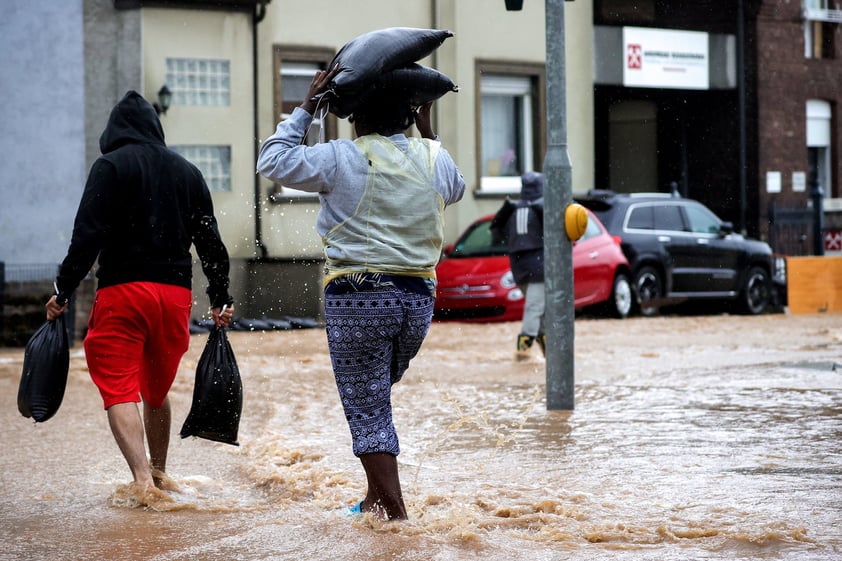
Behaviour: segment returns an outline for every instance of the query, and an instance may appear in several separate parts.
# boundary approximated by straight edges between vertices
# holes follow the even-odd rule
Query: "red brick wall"
[[[792,192],[792,171],[807,172],[806,123],[806,103],[808,99],[820,99],[830,102],[834,109],[832,171],[833,185],[822,187],[833,196],[840,197],[839,182],[842,170],[838,155],[842,140],[839,125],[839,112],[842,108],[842,36],[839,25],[835,26],[835,59],[807,59],[804,55],[804,36],[801,3],[784,0],[763,0],[758,14],[756,56],[757,71],[758,149],[758,173],[761,195],[761,212],[765,212],[772,197],[780,204],[803,205],[810,192]],[[767,171],[780,171],[782,175],[782,192],[774,195],[766,193],[765,180]]]

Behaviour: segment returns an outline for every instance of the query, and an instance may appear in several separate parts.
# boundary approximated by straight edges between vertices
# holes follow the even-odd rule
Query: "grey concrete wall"
[[[4,112],[0,148],[0,259],[9,263],[44,263],[57,262],[64,256],[72,229],[72,223],[86,175],[85,156],[85,136],[83,20],[82,0],[4,0],[0,29],[0,105]]]
[[[86,143],[86,169],[100,155],[99,138],[106,125],[111,109],[130,88],[143,94],[142,65],[141,10],[114,10],[113,0],[84,0],[84,48],[86,64],[84,84],[86,94],[85,111],[87,115],[85,135]]]
[[[10,263],[56,263],[65,255],[72,231],[73,220],[91,163],[99,154],[98,140],[112,107],[128,89],[142,90],[142,70],[140,16],[139,10],[117,11],[110,0],[3,0],[3,17],[0,21],[0,61],[0,103],[5,111],[0,147],[0,260]]]

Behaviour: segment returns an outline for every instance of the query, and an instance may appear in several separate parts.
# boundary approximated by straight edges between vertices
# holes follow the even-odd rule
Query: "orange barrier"
[[[790,312],[796,314],[805,314],[842,311],[842,256],[812,256],[808,257],[787,257],[787,301]]]

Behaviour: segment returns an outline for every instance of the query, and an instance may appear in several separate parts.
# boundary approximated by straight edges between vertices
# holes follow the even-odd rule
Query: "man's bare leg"
[[[135,483],[142,488],[154,486],[154,482],[151,473],[151,467],[147,458],[144,443],[144,431],[143,424],[136,402],[127,402],[113,405],[107,409],[109,424],[117,444],[129,466]]]
[[[166,468],[171,426],[171,410],[169,398],[167,397],[160,408],[154,409],[144,401],[144,421],[146,436],[150,454],[150,461],[153,479],[156,486],[166,490],[177,490],[177,484],[166,475]]]
[[[363,510],[378,513],[382,513],[390,520],[404,520],[408,518],[401,491],[396,456],[385,453],[375,453],[359,456],[367,476],[368,490],[363,506]]]
[[[171,425],[171,410],[168,396],[160,408],[154,409],[144,400],[144,421],[146,436],[149,448],[151,468],[165,472],[167,459]]]

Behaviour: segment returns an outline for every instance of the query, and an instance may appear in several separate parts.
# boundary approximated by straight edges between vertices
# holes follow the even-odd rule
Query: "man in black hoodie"
[[[165,473],[171,422],[170,404],[167,396],[182,357],[189,345],[189,321],[192,304],[192,265],[191,244],[195,246],[209,284],[207,291],[216,326],[228,326],[234,310],[229,292],[229,256],[218,230],[210,193],[199,169],[166,147],[162,126],[153,106],[135,91],[129,91],[114,108],[100,140],[101,156],[92,165],[76,216],[71,242],[56,279],[56,294],[47,301],[47,320],[53,320],[66,311],[68,300],[98,258],[97,290],[84,343],[90,375],[100,391],[114,437],[129,466],[141,498],[169,481]],[[144,431],[148,442],[149,458],[144,447]],[[136,403],[143,401],[143,419]]]

